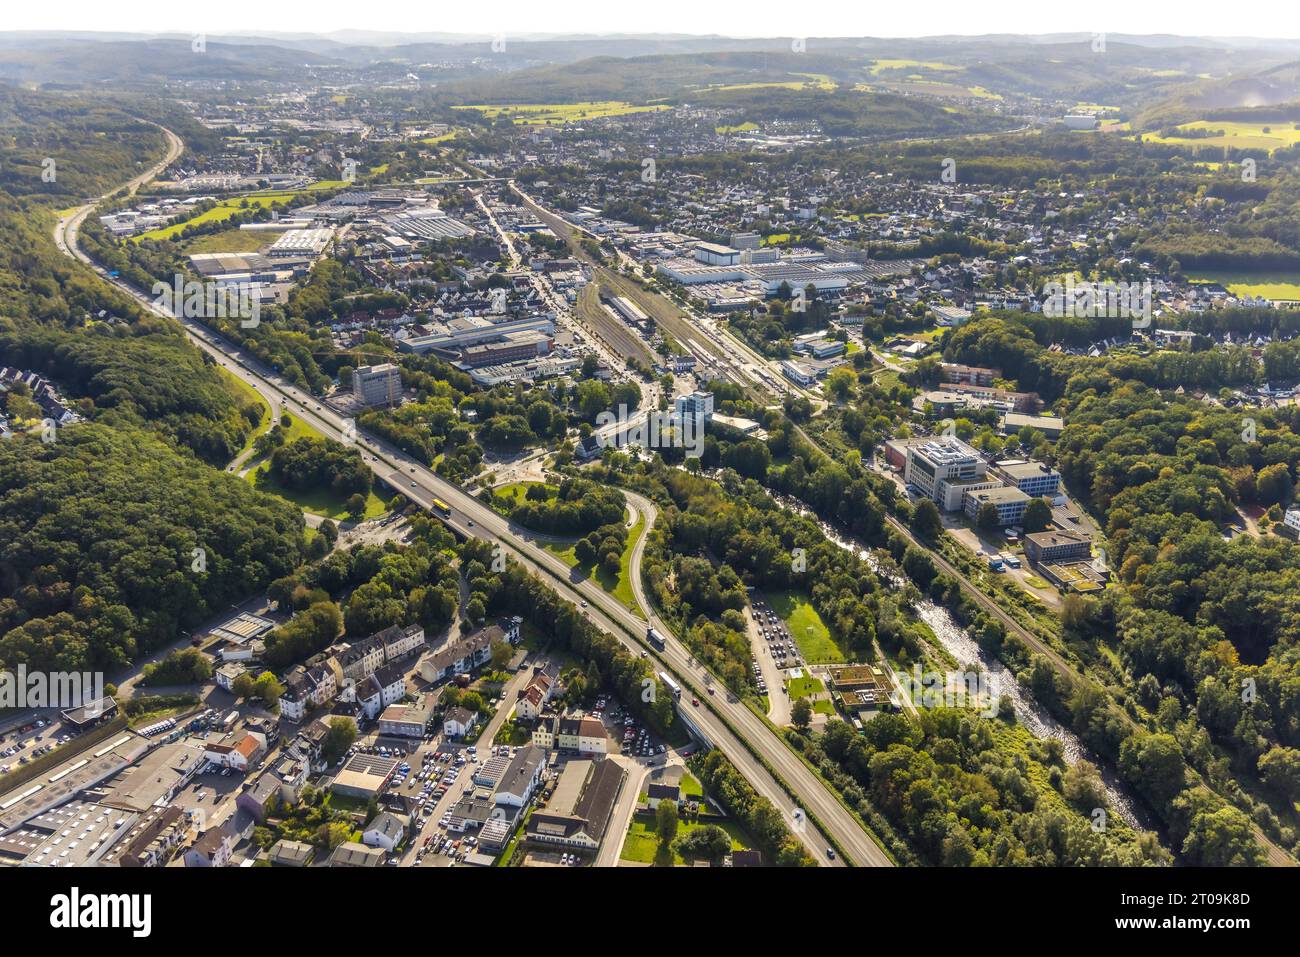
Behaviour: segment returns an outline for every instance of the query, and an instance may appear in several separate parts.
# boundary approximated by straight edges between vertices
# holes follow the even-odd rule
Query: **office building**
[[[712,417],[714,410],[714,396],[711,392],[696,391],[688,395],[676,398],[675,403],[676,420],[680,425],[690,421],[697,430],[694,434],[698,434]]]
[[[396,405],[400,402],[402,391],[400,368],[391,362],[375,365],[363,366],[353,370],[352,385],[353,396],[359,402],[367,406],[384,405]]]
[[[1091,539],[1085,534],[1064,530],[1051,530],[1027,534],[1022,541],[1026,557],[1032,564],[1051,563],[1060,563],[1087,560],[1091,557]]]
[[[1002,482],[987,477],[987,464],[975,449],[955,438],[939,438],[906,448],[904,480],[946,511],[955,511],[963,507],[963,498],[966,493],[1000,487]]]
[[[973,521],[977,519],[980,509],[988,503],[997,508],[999,525],[1005,526],[1017,524],[1022,521],[1030,496],[1016,488],[1003,486],[966,492],[963,497],[964,512]]]
[[[1045,464],[1029,461],[1017,460],[994,463],[994,472],[1010,486],[1017,488],[1031,497],[1055,498],[1060,493],[1061,479],[1060,473]]]

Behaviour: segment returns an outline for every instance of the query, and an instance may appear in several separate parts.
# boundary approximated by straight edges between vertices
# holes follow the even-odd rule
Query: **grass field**
[[[782,618],[799,648],[804,658],[809,664],[842,662],[846,660],[841,650],[830,637],[828,630],[805,595],[793,592],[779,592],[765,595],[774,611]]]
[[[558,487],[536,482],[515,482],[492,489],[494,494],[510,500],[515,506],[524,502],[529,488],[540,484],[547,489],[547,498],[552,498],[558,493]]]
[[[805,675],[801,677],[787,680],[786,687],[792,702],[804,697],[811,697],[824,691],[826,685],[819,679]]]
[[[554,125],[606,117],[618,116],[669,109],[666,105],[637,105],[622,101],[585,101],[571,104],[531,104],[475,105],[456,106],[455,109],[476,110],[482,112],[489,120],[508,115],[516,125]]]
[[[454,140],[460,131],[457,129],[452,129],[445,133],[437,136],[422,138],[416,142],[426,145],[436,145]]]
[[[1176,127],[1176,131],[1189,130],[1222,130],[1224,135],[1202,138],[1194,138],[1178,136],[1164,137],[1149,133],[1146,138],[1150,141],[1157,143],[1221,148],[1230,146],[1242,149],[1266,149],[1271,151],[1290,146],[1300,141],[1300,130],[1292,123],[1251,123],[1232,121],[1197,121]]]
[[[747,121],[736,125],[715,127],[715,133],[720,134],[725,134],[754,131],[759,128],[757,124],[751,121]]]
[[[272,478],[268,473],[269,461],[264,457],[255,467],[251,468],[245,477],[249,484],[261,491],[276,495],[297,505],[305,511],[338,521],[350,519],[345,506],[347,496],[341,496],[327,490],[305,492],[286,488]],[[322,437],[319,432],[298,418],[291,416],[291,424],[285,436],[286,444],[306,436],[318,438]],[[368,494],[364,519],[373,519],[387,512],[387,505],[372,489]]]
[[[1300,300],[1300,276],[1294,273],[1208,272],[1188,276],[1192,282],[1214,282],[1222,285],[1235,295],[1261,297],[1269,299],[1292,300]]]
[[[630,564],[633,551],[645,528],[644,518],[638,514],[637,522],[629,529],[626,545],[621,557],[619,573],[616,577],[599,565],[595,567],[591,577],[605,590],[640,618],[645,616],[636,601],[632,585]],[[573,545],[553,544],[542,545],[545,549],[558,557],[571,568],[577,568],[578,564]]]
[[[272,242],[281,235],[280,231],[244,231],[236,227],[219,232],[201,235],[182,243],[182,252],[186,255],[205,253],[248,253],[255,252]]]
[[[256,426],[248,435],[242,448],[241,453],[250,447],[258,436],[269,427],[273,411],[261,394],[254,388],[225,369],[221,369],[222,376],[226,381],[231,392],[237,396],[242,402],[254,401],[260,404],[261,410],[261,415]]]
[[[757,89],[817,90],[834,91],[838,85],[828,76],[819,74],[793,73],[791,75],[805,78],[800,80],[780,81],[758,81],[745,83],[709,85],[697,88],[697,93],[710,93]]]
[[[285,203],[299,194],[293,192],[277,192],[252,195],[223,200],[213,207],[185,221],[146,232],[132,238],[135,243],[145,239],[160,240],[170,239],[189,225],[200,225],[212,222],[221,222],[231,218],[243,209],[251,207],[267,207]],[[328,188],[322,184],[315,184],[311,189]]]
[[[683,769],[683,775],[679,785],[682,797],[699,799],[703,797],[702,785],[690,772]],[[642,790],[638,799],[643,803],[648,799],[648,790]]]
[[[286,488],[272,478],[267,471],[270,464],[263,462],[245,476],[250,484],[260,491],[276,495],[298,506],[304,511],[337,521],[352,521],[345,505],[347,496],[339,496],[328,490],[300,491]],[[368,495],[363,520],[376,518],[387,512],[387,505],[372,489]]]
[[[856,92],[878,92],[882,89],[897,92],[915,93],[944,98],[972,98],[986,100],[1003,100],[1002,96],[981,86],[969,86],[956,82],[937,79],[916,74],[911,74],[900,80],[883,78],[879,84],[856,84],[854,88]],[[946,107],[947,112],[956,112],[956,108]]]
[[[621,859],[641,863],[654,863],[659,840],[654,830],[653,817],[634,817],[622,849]],[[749,849],[752,845],[748,837],[738,825],[728,819],[710,819],[700,823],[684,820],[679,823],[677,834],[679,839],[708,823],[716,824],[725,830],[731,838],[732,850]],[[673,865],[683,865],[687,862],[674,852]]]

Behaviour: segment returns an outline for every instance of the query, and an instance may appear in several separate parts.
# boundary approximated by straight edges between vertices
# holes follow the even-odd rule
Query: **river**
[[[977,665],[988,677],[988,686],[993,695],[1010,698],[1018,722],[1039,739],[1053,738],[1061,742],[1065,758],[1071,765],[1084,758],[1097,766],[1112,810],[1134,828],[1153,829],[1150,817],[1114,772],[1071,730],[1067,728],[1022,689],[1012,672],[956,622],[949,611],[922,595],[911,604],[917,615],[933,631],[936,641],[964,668]],[[768,492],[779,504],[814,521],[830,541],[862,558],[883,581],[896,590],[900,590],[908,583],[900,575],[885,570],[871,549],[856,539],[845,535],[819,517],[798,500],[775,492]]]

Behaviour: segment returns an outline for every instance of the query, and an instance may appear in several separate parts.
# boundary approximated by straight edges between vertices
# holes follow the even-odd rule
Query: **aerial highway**
[[[54,234],[60,250],[84,263],[150,311],[179,322],[190,339],[228,371],[272,401],[272,409],[289,409],[322,434],[342,442],[356,442],[371,471],[426,510],[436,497],[451,505],[451,514],[444,519],[457,534],[498,542],[533,572],[540,572],[560,593],[581,603],[589,618],[638,653],[649,648],[644,642],[645,623],[595,582],[576,579],[568,565],[529,539],[528,533],[402,451],[358,429],[352,421],[291,383],[197,320],[172,314],[120,279],[108,275],[77,246],[77,228],[97,203],[88,204],[60,220]],[[802,760],[742,701],[725,693],[710,695],[707,689],[721,684],[676,641],[672,639],[660,657],[684,686],[683,708],[690,708],[692,720],[760,792],[780,808],[818,863],[890,866],[890,858],[856,818]],[[137,185],[163,169],[183,148],[178,137],[167,130],[170,157],[132,182]],[[832,858],[826,836],[842,851]],[[700,699],[699,707],[685,702],[687,692]],[[819,834],[817,824],[825,828],[826,835]]]

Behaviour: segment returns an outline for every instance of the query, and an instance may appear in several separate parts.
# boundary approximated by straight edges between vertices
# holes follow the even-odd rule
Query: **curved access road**
[[[775,748],[761,748],[763,759],[791,788],[799,798],[801,808],[813,814],[853,863],[860,866],[892,866],[893,862],[877,842],[791,749],[777,736],[776,732],[709,672],[681,642],[659,616],[645,593],[642,568],[645,547],[658,512],[654,504],[641,495],[625,490],[628,500],[646,517],[646,528],[634,547],[629,567],[634,594],[650,625],[666,637],[665,651],[654,653],[684,685],[683,708],[691,708],[693,717],[706,715],[715,708],[722,712],[732,728],[750,742],[775,742]],[[790,819],[794,814],[793,802],[787,798],[777,804]],[[824,845],[815,852],[819,859],[827,859]],[[700,705],[687,704],[687,694],[699,699]],[[754,773],[769,774],[761,765]]]

